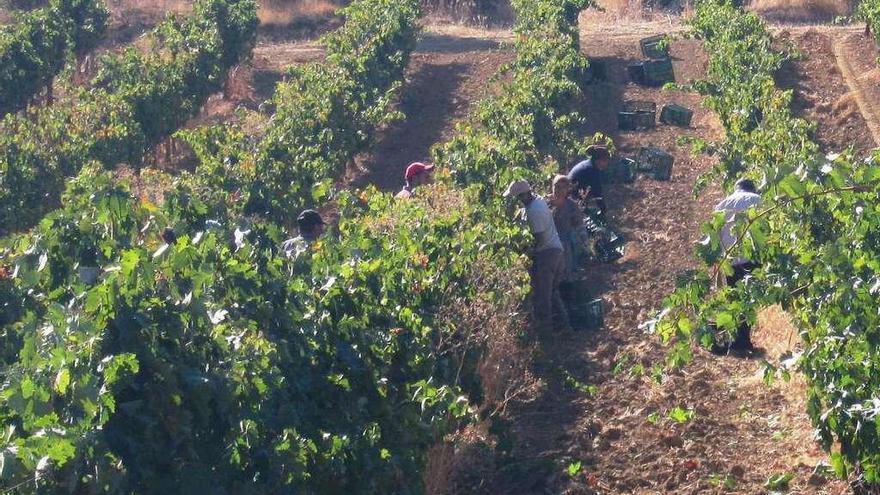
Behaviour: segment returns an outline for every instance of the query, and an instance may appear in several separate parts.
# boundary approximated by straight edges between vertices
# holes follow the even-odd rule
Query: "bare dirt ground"
[[[360,187],[370,184],[388,192],[403,186],[403,172],[410,162],[430,160],[430,147],[451,137],[456,123],[461,121],[471,112],[473,103],[488,95],[492,80],[502,66],[512,60],[513,52],[495,39],[470,37],[467,32],[452,32],[448,29],[441,32],[428,31],[410,63],[398,108],[407,117],[378,133],[376,146],[371,152],[357,159],[357,170],[351,170],[347,179],[351,186]]]
[[[871,36],[860,32],[836,37],[834,44],[834,52],[846,84],[849,86],[876,144],[880,144],[880,70],[876,64],[880,56],[876,42]]]
[[[759,14],[764,18],[772,22],[797,23],[815,23],[819,22],[830,23],[840,16],[850,15],[856,3],[850,0],[751,0],[748,4],[749,9]]]
[[[874,92],[873,97],[880,97],[876,92],[876,81],[853,87],[849,82],[857,83],[860,79],[853,74],[853,63],[859,63],[859,74],[877,77],[876,62],[876,49],[861,42],[865,38],[859,30],[841,29],[836,30],[809,28],[805,30],[792,31],[786,30],[779,33],[778,39],[792,43],[800,58],[787,64],[778,75],[780,85],[794,91],[793,108],[798,115],[817,124],[815,135],[818,142],[828,151],[839,151],[851,146],[859,153],[863,153],[877,146],[866,116],[876,122],[876,116],[865,102],[872,101],[869,91]],[[866,67],[868,58],[873,67]],[[880,127],[874,126],[880,132]]]

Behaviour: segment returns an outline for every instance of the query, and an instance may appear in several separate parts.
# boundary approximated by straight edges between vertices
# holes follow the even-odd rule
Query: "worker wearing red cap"
[[[432,179],[433,165],[416,162],[409,165],[405,172],[405,185],[401,191],[395,196],[400,199],[407,199],[413,196],[415,188],[422,185],[429,184]]]

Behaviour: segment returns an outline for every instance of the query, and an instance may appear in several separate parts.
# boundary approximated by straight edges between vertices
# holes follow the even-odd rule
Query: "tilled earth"
[[[791,43],[799,57],[786,64],[776,77],[782,87],[794,90],[793,107],[796,114],[816,124],[815,137],[823,149],[840,151],[852,146],[859,154],[873,149],[876,145],[853,92],[847,85],[837,63],[833,46],[836,38],[847,39],[847,43],[857,45],[851,52],[859,63],[862,75],[876,74],[876,50],[860,41],[867,39],[860,33],[841,33],[811,29],[802,32],[782,31],[777,35],[777,39]],[[865,67],[865,61],[869,59],[873,67]],[[876,86],[875,80],[870,86],[873,90]]]
[[[371,184],[383,190],[393,191],[403,186],[403,172],[410,162],[430,160],[430,147],[453,136],[455,124],[465,119],[472,111],[472,104],[489,94],[493,79],[501,67],[513,59],[514,53],[510,48],[494,40],[427,32],[417,52],[412,55],[398,107],[405,117],[378,134],[375,148],[357,160],[357,169],[349,171],[347,180],[351,186],[360,187]]]

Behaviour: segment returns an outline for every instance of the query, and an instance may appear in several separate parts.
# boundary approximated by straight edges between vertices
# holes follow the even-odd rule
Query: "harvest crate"
[[[653,128],[656,122],[656,117],[657,107],[656,103],[648,101],[630,101],[624,102],[622,110],[618,113],[619,127],[622,130],[635,130]]]
[[[670,82],[675,82],[675,78],[673,65],[671,59],[667,58],[664,59],[650,60],[642,62],[643,72],[643,84],[650,86],[661,86]]]
[[[610,263],[619,259],[624,256],[625,252],[626,239],[621,235],[611,229],[597,215],[589,214],[584,218],[584,225],[586,230],[589,234],[591,239],[590,245],[587,250],[591,255],[592,259],[605,263]]]
[[[662,123],[674,125],[682,127],[689,127],[691,123],[693,115],[693,111],[680,105],[672,103],[666,105],[661,109],[660,120]]]
[[[646,84],[645,81],[644,62],[637,62],[627,65],[627,75],[631,81],[642,85]]]
[[[604,327],[604,305],[602,299],[593,299],[573,307],[569,316],[573,327],[586,330],[595,330]]]
[[[594,286],[594,282],[586,279],[578,278],[570,280],[560,283],[560,293],[562,298],[566,303],[571,304],[580,302],[591,297],[592,290]]]
[[[654,179],[664,181],[671,179],[671,173],[674,162],[674,157],[665,151],[655,147],[642,147],[639,152],[636,159],[637,167],[638,171],[646,173]]]
[[[666,44],[667,38],[665,34],[653,36],[640,40],[640,45],[642,53],[647,59],[660,59],[669,57],[668,47]]]
[[[607,230],[604,235],[597,240],[596,245],[596,258],[603,263],[611,263],[621,258],[625,255],[625,248],[626,242],[625,238],[613,231]]]

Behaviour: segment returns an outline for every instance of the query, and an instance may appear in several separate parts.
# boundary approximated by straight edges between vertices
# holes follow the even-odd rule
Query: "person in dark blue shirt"
[[[604,200],[603,189],[604,171],[608,168],[610,161],[610,154],[607,148],[593,145],[587,148],[588,158],[576,164],[568,173],[568,177],[572,185],[572,195],[579,199],[594,200],[599,208],[599,215],[604,217],[606,213],[606,204]]]

